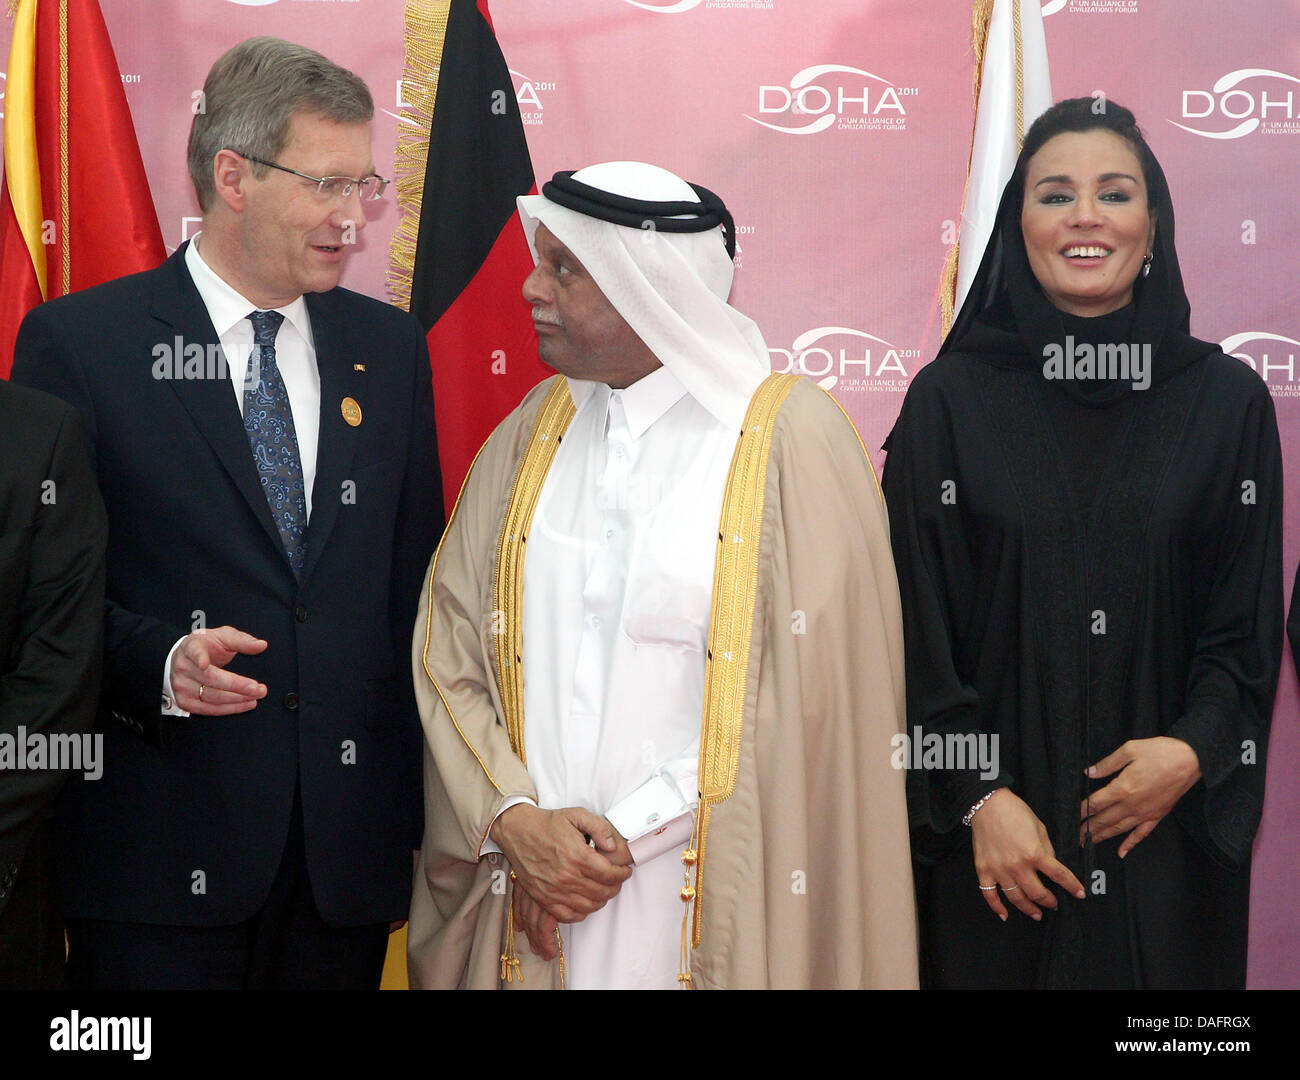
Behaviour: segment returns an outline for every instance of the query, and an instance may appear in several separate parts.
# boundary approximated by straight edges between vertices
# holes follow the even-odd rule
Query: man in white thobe
[[[525,283],[544,361],[560,374],[533,389],[480,450],[427,578],[412,650],[416,691],[426,735],[426,832],[411,912],[408,959],[413,986],[621,988],[916,985],[914,923],[902,777],[888,766],[890,744],[903,722],[901,631],[884,506],[860,440],[838,406],[810,380],[773,374],[758,327],[727,303],[733,272],[732,219],[715,195],[656,167],[620,161],[560,175],[518,205],[538,264]]]

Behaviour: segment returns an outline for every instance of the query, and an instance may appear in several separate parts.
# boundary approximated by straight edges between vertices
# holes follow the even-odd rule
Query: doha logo
[[[816,327],[799,334],[791,343],[791,348],[769,348],[772,371],[776,373],[792,373],[810,377],[827,391],[837,387],[842,391],[851,390],[905,391],[910,377],[908,362],[919,362],[919,349],[901,348],[884,339],[860,329],[836,325]]]
[[[1262,134],[1300,134],[1300,110],[1294,84],[1300,84],[1300,78],[1285,72],[1260,68],[1245,68],[1232,71],[1218,78],[1210,89],[1184,88],[1181,93],[1180,119],[1169,121],[1182,130],[1202,137],[1219,140],[1239,139],[1258,131]]]
[[[1225,354],[1241,360],[1254,370],[1267,384],[1273,397],[1300,397],[1300,384],[1297,380],[1296,362],[1300,341],[1292,337],[1267,331],[1253,330],[1230,335],[1220,341],[1219,346]]]
[[[768,129],[786,134],[807,135],[816,134],[834,127],[857,130],[905,130],[907,113],[902,98],[917,95],[918,88],[899,86],[880,76],[860,68],[841,64],[816,64],[797,71],[787,86],[763,85],[758,86],[757,116],[746,113],[745,118]]]

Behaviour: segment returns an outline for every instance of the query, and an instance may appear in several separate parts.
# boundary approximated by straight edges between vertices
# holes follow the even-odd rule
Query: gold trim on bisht
[[[743,719],[756,598],[767,471],[776,417],[800,376],[789,374],[768,375],[753,395],[737,442],[724,493],[715,562],[699,761],[699,799],[690,846],[681,855],[686,875],[681,897],[687,906],[683,919],[680,985],[691,986],[689,949],[700,945],[703,916],[704,870],[710,809],[734,793],[739,765]]]
[[[556,378],[541,407],[516,472],[500,534],[493,590],[494,599],[493,632],[496,637],[496,671],[498,687],[513,752],[526,766],[523,703],[522,632],[523,574],[527,535],[543,486],[563,436],[576,413],[566,377]],[[516,876],[512,869],[503,951],[500,958],[502,982],[524,981],[515,941],[514,895]],[[559,953],[561,989],[565,983],[565,960],[562,941],[557,927],[556,936]]]
[[[515,477],[501,531],[494,582],[494,632],[496,640],[498,686],[512,749],[518,758],[526,765],[523,706],[522,633],[523,573],[527,535],[545,479],[560,443],[576,411],[566,378],[556,378],[541,407]]]

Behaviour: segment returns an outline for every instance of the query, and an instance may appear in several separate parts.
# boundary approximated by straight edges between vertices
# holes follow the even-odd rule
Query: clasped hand
[[[1085,843],[1089,832],[1094,843],[1128,832],[1117,853],[1122,858],[1147,836],[1200,777],[1198,756],[1186,742],[1169,736],[1130,740],[1085,771],[1091,779],[1115,775],[1112,781],[1081,803],[1079,843]],[[1027,804],[1008,789],[1000,789],[980,808],[972,820],[974,858],[979,884],[1000,886],[981,893],[991,909],[1004,921],[1008,917],[1002,896],[1030,918],[1041,919],[1041,907],[1056,909],[1058,901],[1039,877],[1040,872],[1081,900],[1086,895],[1076,876],[1056,858],[1045,827]]]
[[[523,930],[534,953],[548,960],[557,955],[556,932],[559,923],[578,923],[612,899],[631,874],[632,857],[625,840],[606,819],[578,806],[551,811],[520,803],[501,814],[491,828],[492,838],[502,849],[515,872],[514,917],[517,925]]]
[[[1080,844],[1090,830],[1094,844],[1125,832],[1129,834],[1119,848],[1119,857],[1123,858],[1148,835],[1201,776],[1198,757],[1189,744],[1177,738],[1159,736],[1127,741],[1116,750],[1085,771],[1090,778],[1099,778],[1118,773],[1113,780],[1081,803]]]

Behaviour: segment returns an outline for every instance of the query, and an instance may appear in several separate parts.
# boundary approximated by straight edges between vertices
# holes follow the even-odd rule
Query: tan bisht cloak
[[[773,375],[755,393],[734,458],[722,509],[707,666],[692,899],[683,904],[691,936],[690,983],[694,988],[916,987],[916,935],[903,772],[892,768],[892,737],[904,729],[903,647],[898,595],[883,499],[857,432],[832,398],[808,379]],[[523,759],[521,604],[523,556],[531,517],[557,445],[574,412],[566,380],[557,376],[537,386],[491,436],[474,463],[426,581],[412,649],[415,683],[425,734],[426,827],[410,918],[408,964],[413,988],[497,988],[510,966],[513,988],[561,986],[561,961],[543,962],[508,925],[511,885],[505,856],[477,854],[498,809],[510,795],[536,795]]]

